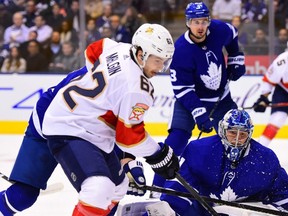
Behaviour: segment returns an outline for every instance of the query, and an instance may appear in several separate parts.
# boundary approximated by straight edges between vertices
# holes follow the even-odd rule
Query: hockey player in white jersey
[[[22,143],[14,163],[9,179],[13,184],[6,189],[0,192],[0,215],[8,216],[12,216],[29,208],[35,203],[40,193],[40,189],[45,190],[46,188],[47,182],[56,167],[57,162],[51,153],[47,145],[47,140],[43,137],[42,130],[42,121],[46,110],[57,93],[62,87],[69,83],[74,79],[77,79],[87,73],[86,66],[70,73],[59,83],[55,86],[51,87],[45,92],[41,96],[35,105],[29,120]],[[119,185],[125,177],[126,172],[129,176],[129,187],[127,193],[128,194],[139,196],[143,196],[145,192],[142,188],[136,189],[132,186],[136,184],[139,185],[145,184],[145,176],[144,178],[142,163],[132,159],[135,159],[135,157],[121,151],[115,145],[115,149],[125,172],[119,176]],[[110,213],[112,215],[117,210],[116,206]]]
[[[274,104],[275,103],[288,102],[288,49],[278,56],[272,63],[269,67],[262,80],[263,80],[261,87],[261,94],[257,101],[253,105],[255,112],[265,112],[266,108],[270,103]],[[288,113],[288,106],[281,107],[271,107],[271,115],[268,123],[261,136],[260,137],[259,142],[264,145],[268,146],[279,130],[285,123]],[[272,101],[269,100],[268,97],[272,92]]]
[[[90,68],[89,64],[94,64],[93,69],[79,79],[70,83],[59,91],[50,105],[45,114],[43,122],[43,132],[48,141],[48,145],[56,159],[61,165],[70,182],[79,193],[79,201],[73,212],[73,216],[108,215],[110,211],[122,198],[126,194],[127,186],[127,181],[123,181],[118,187],[119,175],[123,171],[113,150],[115,143],[124,151],[139,157],[144,157],[156,173],[168,179],[173,178],[179,167],[178,160],[171,148],[164,144],[155,142],[145,130],[143,118],[148,109],[153,103],[153,95],[154,89],[149,79],[159,72],[163,72],[169,67],[174,50],[173,40],[169,32],[163,26],[156,24],[143,24],[135,33],[132,39],[132,44],[118,43],[106,38],[95,42],[88,46],[85,53],[87,62],[86,67]]]

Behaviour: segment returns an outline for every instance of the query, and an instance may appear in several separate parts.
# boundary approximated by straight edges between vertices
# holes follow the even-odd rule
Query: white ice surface
[[[63,172],[58,165],[55,171],[49,181],[47,185],[51,185],[55,183],[62,183],[65,187],[60,191],[49,194],[44,194],[40,195],[36,203],[32,207],[28,209],[23,212],[16,214],[22,216],[71,216],[74,207],[77,202],[78,193],[77,193],[70,184]],[[1,151],[0,156],[0,171],[8,176],[10,174],[13,164],[18,152],[22,139],[22,135],[0,135],[0,147]],[[270,145],[270,148],[273,149],[278,156],[282,166],[288,171],[288,140],[281,139],[274,139]],[[147,184],[150,185],[152,181],[152,173],[151,168],[144,164],[145,173],[147,180]],[[11,184],[1,178],[0,181],[0,191],[6,188]],[[133,199],[138,199],[131,196],[127,196],[124,200]],[[164,140],[164,137],[155,137],[155,139],[159,141]],[[146,193],[145,197],[148,197],[149,193]]]

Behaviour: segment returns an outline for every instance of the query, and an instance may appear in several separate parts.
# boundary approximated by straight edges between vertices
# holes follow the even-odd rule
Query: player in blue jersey
[[[74,71],[69,74],[57,85],[48,89],[47,91],[43,93],[37,102],[30,117],[28,126],[19,151],[9,179],[15,182],[7,189],[1,192],[0,193],[0,215],[11,216],[28,208],[35,203],[39,195],[40,189],[46,190],[47,182],[56,167],[57,163],[50,151],[47,145],[47,141],[42,134],[42,123],[44,114],[46,110],[56,94],[63,86],[85,74],[87,71],[86,67],[81,68],[81,69]],[[145,184],[145,180],[143,172],[143,167],[140,161],[136,161],[134,156],[123,152],[117,148],[116,150],[120,160],[123,159],[125,173],[130,173],[129,181],[133,181],[132,185],[136,183],[141,184]],[[136,190],[129,187],[127,194],[138,195],[144,195],[144,190],[140,189]],[[124,173],[119,178],[122,182],[124,178]],[[116,207],[111,214],[116,211]]]
[[[43,93],[37,102],[31,115],[29,121],[23,140],[9,179],[16,182],[7,189],[0,193],[1,198],[0,201],[0,215],[9,216],[28,208],[34,204],[39,195],[40,189],[46,190],[47,182],[54,170],[57,164],[58,164],[51,153],[47,145],[47,141],[43,136],[41,128],[44,114],[50,103],[60,88],[64,86],[72,80],[86,73],[87,71],[86,66],[80,69],[70,73],[57,85],[48,89],[47,91]]]
[[[188,144],[183,153],[180,160],[181,167],[179,172],[187,182],[197,190],[200,195],[229,201],[260,202],[273,205],[278,208],[288,210],[288,176],[285,170],[281,167],[278,159],[274,152],[251,138],[254,126],[249,115],[246,111],[235,109],[231,109],[223,118],[219,123],[218,134],[216,135],[192,141]],[[209,215],[197,201],[170,195],[162,194],[160,199],[169,203],[173,210],[181,216],[192,215]],[[188,192],[178,181],[172,180],[167,180],[164,187],[179,191]]]
[[[170,68],[170,74],[175,100],[174,107],[171,119],[168,138],[165,141],[174,151],[179,156],[188,142],[196,123],[201,132],[210,133],[213,128],[217,131],[219,121],[229,109],[237,108],[236,103],[232,100],[228,84],[230,80],[236,81],[245,73],[244,56],[243,52],[239,51],[237,30],[230,24],[217,20],[211,20],[209,11],[206,5],[202,2],[188,4],[185,10],[187,31],[176,40],[175,45],[175,50]],[[164,179],[156,175],[153,184],[160,186],[164,184]],[[223,53],[224,47],[228,54],[228,63],[226,65]]]

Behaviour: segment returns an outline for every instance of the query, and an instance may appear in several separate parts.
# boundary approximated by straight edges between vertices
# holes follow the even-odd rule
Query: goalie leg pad
[[[146,206],[147,215],[150,216],[174,216],[176,215],[175,212],[166,201],[160,201]]]
[[[142,200],[132,202],[128,200],[121,200],[121,202],[119,204],[117,211],[116,216],[127,216],[144,215],[146,212],[146,208],[145,208],[147,205],[155,203],[159,201],[159,200],[152,201],[150,200],[144,200],[140,199]]]

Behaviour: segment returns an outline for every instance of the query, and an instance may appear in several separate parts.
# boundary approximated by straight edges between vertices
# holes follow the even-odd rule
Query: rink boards
[[[0,74],[0,97],[1,101],[0,112],[0,134],[23,134],[28,120],[34,105],[42,93],[48,88],[56,84],[63,79],[65,75],[49,75],[45,74],[41,75],[15,74]],[[173,94],[171,84],[168,75],[161,75],[152,78],[151,80],[155,89],[155,98],[154,105],[149,110],[145,119],[145,127],[150,134],[156,136],[167,136],[167,131],[171,108],[173,101]],[[239,107],[251,107],[260,94],[259,89],[262,76],[244,76],[236,82],[230,82],[230,87],[233,98]],[[269,119],[270,108],[268,108],[265,113],[255,113],[252,109],[247,109],[251,116],[255,125],[254,137],[258,137],[262,132]],[[277,135],[277,138],[288,138],[288,134],[284,132],[288,130],[288,123],[287,122]],[[199,134],[199,131],[195,130],[194,135]]]

